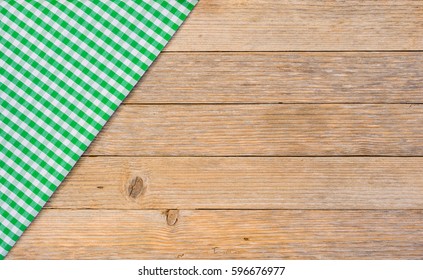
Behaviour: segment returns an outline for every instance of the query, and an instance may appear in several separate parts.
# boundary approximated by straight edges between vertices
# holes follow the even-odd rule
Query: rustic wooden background
[[[413,0],[350,1],[278,0],[202,0],[180,31],[98,137],[42,212],[9,255],[7,259],[93,259],[202,258],[362,259],[418,259],[423,257],[423,55],[423,1]]]

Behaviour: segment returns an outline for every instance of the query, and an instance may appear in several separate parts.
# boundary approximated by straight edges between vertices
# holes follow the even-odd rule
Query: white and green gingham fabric
[[[119,105],[138,81],[194,7],[197,0],[154,1],[150,0],[58,0],[0,0],[0,260],[5,256],[32,221]]]

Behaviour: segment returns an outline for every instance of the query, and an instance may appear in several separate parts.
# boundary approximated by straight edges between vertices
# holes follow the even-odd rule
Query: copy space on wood
[[[189,210],[179,211],[177,221],[169,225],[168,212],[152,210],[55,210],[47,209],[41,212],[40,217],[25,233],[9,255],[10,259],[144,259],[168,259],[187,258],[216,259],[220,258],[231,259],[388,259],[406,258],[411,259],[420,259],[423,253],[421,234],[423,227],[422,211],[379,210],[375,211],[342,211],[260,210],[217,210],[209,211]]]
[[[422,30],[423,18],[423,5],[422,1],[406,0],[358,0],[340,1],[332,0],[326,1],[304,0],[259,0],[251,1],[229,0],[215,0],[211,1],[200,1],[196,8],[168,47],[167,51],[308,51],[395,50],[423,50],[423,34]]]
[[[158,59],[125,101],[126,104],[143,103],[423,103],[423,54],[419,52],[273,52],[267,53],[221,52],[219,53],[163,53]]]
[[[419,104],[350,105],[342,104],[295,104],[277,105],[269,104],[267,105],[170,105],[166,106],[154,105],[121,106],[113,119],[109,122],[89,149],[86,155],[171,156],[342,156],[358,156],[362,155],[381,156],[423,156],[423,140],[423,105]]]
[[[304,157],[251,157],[152,157],[84,157],[45,207],[57,209],[75,208],[82,209],[261,209],[423,209],[423,180],[421,173],[423,158],[417,157],[369,157]]]

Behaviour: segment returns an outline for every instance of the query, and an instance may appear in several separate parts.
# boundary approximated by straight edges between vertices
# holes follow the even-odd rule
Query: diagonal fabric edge
[[[124,1],[119,0],[61,1],[32,0],[0,1],[0,177],[0,260],[5,257],[51,196],[101,129],[159,54],[199,0],[154,1],[150,0]]]

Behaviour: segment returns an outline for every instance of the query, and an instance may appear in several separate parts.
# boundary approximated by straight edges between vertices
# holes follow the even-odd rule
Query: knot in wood
[[[145,189],[144,182],[142,178],[138,176],[137,176],[131,180],[128,185],[128,191],[127,189],[128,195],[128,196],[134,199],[135,199],[144,193]]]
[[[174,209],[172,210],[168,210],[166,214],[166,220],[168,225],[171,226],[175,225],[177,223],[179,215],[179,210]]]

